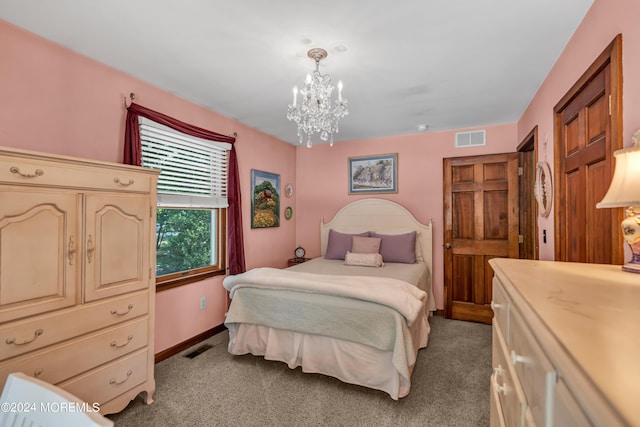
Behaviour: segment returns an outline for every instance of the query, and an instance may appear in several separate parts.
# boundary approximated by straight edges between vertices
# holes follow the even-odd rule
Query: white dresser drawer
[[[506,427],[506,425],[503,414],[503,408],[500,402],[500,400],[497,387],[494,385],[496,384],[495,377],[495,373],[491,375],[490,386],[490,427]]]
[[[492,297],[491,307],[494,313],[494,317],[493,319],[499,326],[508,345],[509,342],[509,311],[511,304],[510,300],[498,278],[494,276],[493,280]]]
[[[58,383],[148,345],[148,318],[145,317],[113,327],[47,348],[36,352],[24,358],[14,359],[0,364],[0,389],[2,387],[7,375],[18,371],[54,384]]]
[[[523,415],[526,408],[525,399],[517,384],[517,380],[507,355],[507,349],[499,326],[494,324],[492,332],[492,361],[493,371],[491,384],[492,392],[496,393],[502,411],[502,415],[507,426],[522,426]]]
[[[149,296],[148,291],[135,294],[130,294],[97,303],[83,305],[79,307],[30,318],[26,320],[0,326],[0,360],[4,360],[97,330],[101,328],[129,320],[148,313]]]
[[[511,307],[509,315],[510,323],[510,333],[509,358],[524,392],[527,404],[530,409],[533,419],[537,425],[551,427],[553,389],[556,379],[556,373],[555,369],[527,327],[519,312],[515,307]]]
[[[588,427],[592,426],[584,412],[562,379],[560,378],[555,387],[553,403],[554,412],[553,415],[553,426],[572,427]]]
[[[146,348],[119,359],[113,362],[59,384],[57,385],[85,401],[91,403],[95,402],[104,403],[142,383],[148,379],[148,349]]]

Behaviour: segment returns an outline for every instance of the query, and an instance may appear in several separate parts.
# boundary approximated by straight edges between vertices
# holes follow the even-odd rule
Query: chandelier
[[[288,106],[287,119],[295,121],[300,145],[306,136],[306,145],[309,149],[312,145],[311,136],[318,133],[322,141],[328,141],[333,147],[333,134],[339,132],[338,121],[348,114],[347,100],[342,97],[342,81],[338,81],[338,98],[335,102],[335,106],[332,108],[331,98],[334,87],[331,83],[331,77],[327,74],[321,74],[319,70],[319,62],[328,56],[326,50],[319,48],[315,48],[308,51],[307,56],[315,61],[315,71],[311,74],[307,74],[303,88],[299,91],[296,85],[293,89],[293,103]],[[298,102],[298,91],[300,95],[300,102]]]

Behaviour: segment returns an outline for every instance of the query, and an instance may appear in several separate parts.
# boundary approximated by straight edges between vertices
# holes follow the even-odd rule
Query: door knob
[[[448,242],[446,243],[445,244],[445,248],[447,249],[451,249],[452,245],[452,244]]]

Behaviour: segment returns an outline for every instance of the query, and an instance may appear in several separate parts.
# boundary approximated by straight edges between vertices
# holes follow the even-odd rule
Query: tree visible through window
[[[158,201],[156,220],[156,269],[157,283],[175,285],[189,282],[224,270],[225,209],[228,205],[227,196],[227,177],[229,144],[202,140],[195,138],[145,119],[140,118],[140,129],[143,166],[162,170],[157,185]]]
[[[194,210],[157,208],[156,243],[157,260],[156,271],[157,276],[195,269],[217,264],[216,259],[216,248],[215,241],[211,236],[215,236],[216,210],[192,209]]]

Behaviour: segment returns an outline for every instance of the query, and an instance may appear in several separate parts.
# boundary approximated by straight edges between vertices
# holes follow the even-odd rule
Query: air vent
[[[208,344],[204,344],[187,354],[183,356],[192,359],[198,356],[208,350],[212,348],[213,346]]]
[[[455,147],[457,148],[477,146],[482,146],[486,145],[486,130],[476,130],[478,131],[461,132],[457,132],[455,136]]]

